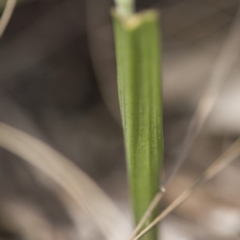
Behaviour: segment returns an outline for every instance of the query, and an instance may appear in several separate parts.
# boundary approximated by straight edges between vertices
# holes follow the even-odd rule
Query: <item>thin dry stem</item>
[[[115,205],[101,189],[77,166],[71,161],[49,146],[41,141],[21,131],[0,122],[0,146],[6,149],[20,157],[24,160],[40,170],[52,179],[67,193],[89,214],[90,214],[95,222],[108,240],[121,240],[125,238],[128,232],[128,226],[127,222],[121,213]]]
[[[149,206],[147,210],[143,216],[140,221],[137,225],[132,233],[131,237],[129,238],[132,239],[133,239],[142,227],[149,217],[154,209],[155,209],[156,205],[160,202],[164,192],[163,191],[159,191],[155,196],[153,200]]]
[[[141,238],[144,235],[152,228],[179,206],[195,193],[199,188],[201,186],[205,183],[211,179],[240,155],[240,138],[234,142],[225,153],[216,160],[204,173],[191,187],[186,190],[181,194],[154,220],[142,231],[132,240],[137,240]]]
[[[8,24],[13,12],[16,5],[17,0],[7,0],[2,16],[0,20],[0,38],[1,38]]]

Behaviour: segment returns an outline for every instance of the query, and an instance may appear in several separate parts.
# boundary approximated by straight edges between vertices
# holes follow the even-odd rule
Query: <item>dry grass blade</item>
[[[13,12],[16,5],[17,0],[7,0],[2,16],[0,20],[0,36],[1,38],[8,24]]]
[[[63,188],[87,213],[91,215],[93,219],[103,233],[106,239],[117,240],[125,239],[128,232],[127,222],[115,205],[99,187],[82,171],[68,159],[41,141],[21,131],[0,122],[0,146],[6,149],[20,157],[27,162],[31,164],[43,172]]]
[[[186,158],[189,151],[197,136],[202,129],[218,98],[219,92],[223,83],[227,78],[232,68],[238,57],[240,46],[240,7],[238,12],[229,32],[229,34],[222,48],[211,74],[209,84],[198,104],[189,126],[181,148],[180,152],[174,161],[169,171],[164,178],[161,185],[161,189],[165,189],[171,180],[172,178]],[[146,221],[148,217],[153,210],[159,203],[161,199],[157,196],[165,194],[160,190],[155,197],[132,234],[131,239],[133,238]]]
[[[153,227],[157,224],[179,206],[196,192],[199,188],[201,186],[205,183],[211,179],[240,155],[240,138],[234,142],[228,149],[225,153],[218,158],[204,173],[190,188],[186,190],[181,194],[153,221],[141,232],[134,239],[134,240],[138,240],[139,239],[143,236]]]

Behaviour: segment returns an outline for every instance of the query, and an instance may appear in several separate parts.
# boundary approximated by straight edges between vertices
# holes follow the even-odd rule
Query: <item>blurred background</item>
[[[5,32],[0,41],[0,121],[22,130],[44,141],[68,157],[90,176],[113,199],[131,225],[131,212],[129,204],[121,123],[117,96],[114,48],[111,22],[109,11],[114,4],[109,0],[20,0],[17,5]],[[161,14],[163,57],[163,86],[165,161],[166,169],[178,153],[191,117],[204,90],[208,84],[211,73],[220,51],[229,34],[229,29],[235,18],[240,4],[240,0],[136,0],[137,10],[156,8]],[[0,149],[0,239],[104,239],[90,217],[70,200],[63,202],[66,196],[59,197],[57,186],[43,174],[5,150]],[[240,240],[240,162],[235,162],[222,172],[173,213],[165,219],[161,227],[162,240]],[[165,207],[186,188],[230,145],[240,132],[240,57],[237,58],[222,87],[216,104],[203,130],[197,139],[186,161],[170,185],[163,201]],[[0,6],[2,11],[6,1],[0,0]],[[239,49],[235,51],[239,55]]]

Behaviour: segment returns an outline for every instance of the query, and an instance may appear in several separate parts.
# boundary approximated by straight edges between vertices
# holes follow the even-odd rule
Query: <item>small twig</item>
[[[195,193],[199,188],[201,186],[205,183],[211,179],[240,155],[240,138],[234,142],[227,151],[212,164],[204,173],[190,188],[186,190],[181,194],[154,220],[142,231],[132,240],[137,240],[141,238],[144,235],[152,228],[179,206]]]
[[[8,24],[13,12],[16,5],[17,0],[7,0],[3,13],[0,20],[0,38],[1,38]]]

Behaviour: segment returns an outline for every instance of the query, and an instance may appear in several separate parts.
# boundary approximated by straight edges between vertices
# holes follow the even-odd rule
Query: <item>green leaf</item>
[[[158,190],[160,173],[163,157],[162,111],[161,91],[160,70],[160,49],[159,45],[160,41],[158,22],[158,14],[154,11],[147,11],[142,13],[133,15],[129,17],[121,17],[118,13],[113,12],[114,27],[116,51],[117,69],[118,86],[120,106],[123,123],[125,145],[127,158],[128,175],[131,192],[132,203],[136,224],[140,219]],[[146,240],[157,240],[157,229],[154,229],[143,238]],[[158,208],[151,217],[150,220],[158,213]]]

